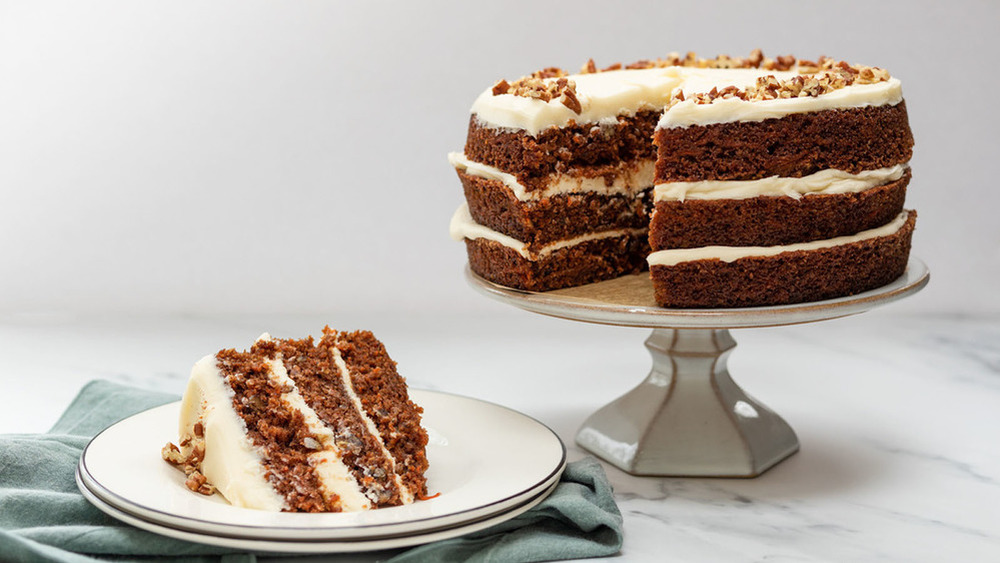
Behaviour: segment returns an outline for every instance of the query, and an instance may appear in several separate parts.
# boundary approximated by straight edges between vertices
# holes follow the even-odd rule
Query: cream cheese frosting
[[[245,424],[232,406],[234,394],[219,369],[214,355],[208,355],[194,365],[181,405],[179,434],[183,444],[186,438],[190,443],[180,449],[186,458],[198,440],[194,431],[195,424],[202,423],[205,455],[201,462],[201,472],[232,505],[274,511],[279,511],[286,507],[285,499],[276,492],[267,479],[263,465],[261,451],[250,442]]]
[[[462,203],[453,215],[450,224],[450,235],[453,240],[460,241],[467,239],[484,239],[493,241],[516,251],[523,257],[529,260],[536,260],[546,256],[560,249],[570,247],[587,241],[624,236],[632,236],[645,234],[648,229],[622,229],[596,232],[554,242],[535,250],[530,250],[528,244],[475,222],[469,211],[467,203]]]
[[[880,83],[851,85],[819,96],[755,101],[746,101],[736,98],[718,100],[710,104],[697,104],[690,98],[691,94],[708,92],[713,88],[735,86],[742,89],[754,83],[758,77],[771,76],[781,80],[798,75],[798,70],[781,71],[749,68],[724,69],[680,67],[665,67],[646,69],[621,70],[565,76],[576,85],[576,94],[581,106],[581,113],[577,114],[557,99],[545,100],[509,94],[494,95],[491,88],[481,93],[472,105],[471,112],[482,125],[493,128],[521,130],[533,136],[550,127],[565,127],[571,123],[605,125],[615,124],[618,116],[631,116],[642,110],[660,111],[667,107],[674,92],[680,90],[688,99],[674,105],[661,116],[658,128],[682,127],[738,121],[759,121],[791,114],[838,108],[895,105],[903,99],[900,81],[894,77]]]
[[[451,152],[448,156],[449,162],[455,169],[470,175],[502,182],[520,202],[535,201],[557,195],[580,194],[616,195],[633,196],[651,187],[654,181],[655,159],[644,159],[634,163],[626,163],[622,165],[609,184],[603,176],[589,178],[577,175],[556,173],[546,178],[544,189],[529,191],[515,176],[488,165],[469,160],[463,153]]]
[[[806,195],[857,193],[878,186],[899,180],[909,168],[908,164],[900,164],[890,167],[864,171],[854,174],[839,170],[824,170],[802,177],[784,177],[774,176],[757,180],[739,181],[717,181],[670,182],[656,185],[654,189],[654,201],[670,201],[728,199],[744,199],[763,196],[786,196],[798,199]]]
[[[802,243],[765,247],[746,247],[712,246],[693,248],[660,250],[649,255],[647,261],[650,266],[673,266],[681,263],[699,260],[714,259],[730,262],[749,257],[768,257],[787,252],[808,251],[839,246],[891,235],[900,230],[907,221],[908,213],[905,209],[888,224],[851,235]]]
[[[493,95],[491,88],[483,92],[474,102],[471,111],[480,122],[490,127],[523,130],[534,136],[548,127],[564,127],[572,121],[579,123],[614,124],[618,115],[632,115],[641,110],[660,110],[669,103],[672,91],[681,81],[679,66],[637,70],[624,70],[572,75],[565,78],[576,82],[577,96],[581,105],[581,113],[577,114],[557,100],[546,101],[509,94]]]
[[[755,122],[773,118],[779,118],[792,114],[837,109],[872,106],[895,105],[902,101],[902,90],[900,81],[893,77],[886,81],[870,84],[855,84],[813,97],[806,96],[802,97],[767,100],[748,101],[737,98],[720,99],[708,104],[697,104],[692,98],[678,103],[664,112],[658,124],[661,129],[734,122]]]

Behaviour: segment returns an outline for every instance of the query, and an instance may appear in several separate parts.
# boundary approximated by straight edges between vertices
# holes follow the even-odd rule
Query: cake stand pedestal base
[[[545,292],[532,292],[501,286],[480,277],[467,268],[465,273],[473,288],[494,299],[536,313],[575,321],[655,329],[645,343],[654,360],[650,374],[639,386],[588,417],[575,438],[578,445],[630,474],[660,476],[755,477],[799,450],[795,433],[782,418],[743,392],[730,378],[725,362],[736,344],[728,329],[792,325],[827,320],[857,314],[914,294],[929,282],[929,270],[918,258],[910,258],[904,274],[890,284],[858,294],[824,301],[734,309],[670,309],[657,307],[648,273],[630,275],[593,284]]]
[[[584,422],[575,439],[579,445],[626,472],[639,475],[755,477],[797,451],[799,446],[795,433],[781,417],[749,396],[732,381],[726,366],[727,357],[736,345],[728,329],[655,329],[645,343],[654,361],[650,373],[639,386],[594,413]]]

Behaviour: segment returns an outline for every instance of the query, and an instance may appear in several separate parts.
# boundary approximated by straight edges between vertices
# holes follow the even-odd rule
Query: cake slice
[[[161,453],[166,460],[185,469],[188,488],[208,495],[217,489],[232,505],[263,510],[302,512],[334,512],[363,510],[407,504],[426,496],[426,432],[420,425],[421,408],[409,400],[405,383],[382,344],[369,332],[339,333],[326,326],[320,339],[276,339],[264,334],[247,351],[223,350],[195,363],[181,406],[179,447],[169,443]]]

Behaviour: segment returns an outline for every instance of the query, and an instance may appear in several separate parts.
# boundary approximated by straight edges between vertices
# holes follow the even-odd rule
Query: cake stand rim
[[[902,275],[888,284],[862,293],[827,300],[761,307],[716,309],[673,309],[570,297],[546,292],[533,292],[500,285],[482,278],[465,265],[465,277],[473,289],[489,297],[531,312],[564,319],[598,324],[644,328],[699,328],[710,329],[782,326],[822,321],[858,314],[909,296],[923,289],[930,280],[930,270],[922,260],[911,256]]]

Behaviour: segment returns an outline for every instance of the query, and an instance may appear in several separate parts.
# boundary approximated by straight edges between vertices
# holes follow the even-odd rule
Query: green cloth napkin
[[[83,449],[94,435],[113,423],[143,410],[176,400],[176,396],[136,389],[105,381],[95,381],[86,385],[48,434],[0,435],[0,560],[11,563],[56,561],[77,562],[147,560],[189,562],[255,562],[256,554],[177,540],[142,530],[117,521],[90,505],[78,490],[73,475]],[[569,464],[552,496],[522,515],[488,529],[457,538],[419,546],[395,555],[390,561],[461,561],[522,562],[605,556],[619,552],[622,542],[622,518],[601,465],[591,458]]]

